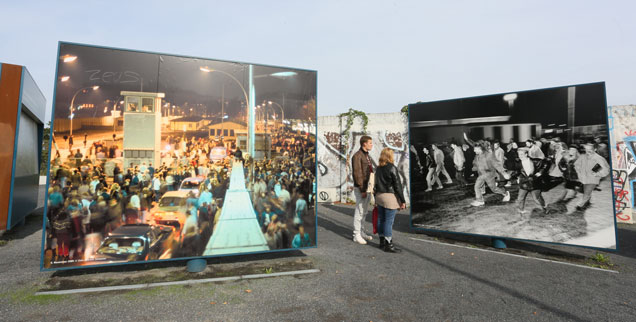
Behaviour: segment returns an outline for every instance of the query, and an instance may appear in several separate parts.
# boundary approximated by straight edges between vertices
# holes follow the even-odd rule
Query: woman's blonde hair
[[[393,164],[394,162],[394,154],[392,149],[387,147],[382,150],[380,155],[379,162],[379,166],[384,166],[389,163]]]

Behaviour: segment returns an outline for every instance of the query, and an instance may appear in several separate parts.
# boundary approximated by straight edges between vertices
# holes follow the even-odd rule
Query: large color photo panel
[[[287,250],[316,246],[315,185],[316,71],[204,59],[66,43],[60,43],[54,104],[42,266],[49,269]]]
[[[605,90],[605,83],[587,84],[416,104],[409,105],[412,197],[411,223],[415,228],[610,249],[617,249],[607,122]]]

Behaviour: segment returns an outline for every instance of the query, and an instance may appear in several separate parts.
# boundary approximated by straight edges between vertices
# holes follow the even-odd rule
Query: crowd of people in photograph
[[[475,200],[470,205],[477,207],[485,205],[484,195],[487,187],[494,193],[502,196],[502,202],[509,202],[511,198],[510,189],[515,184],[518,188],[518,192],[516,205],[518,214],[528,213],[525,207],[527,197],[529,194],[545,213],[550,213],[542,194],[560,185],[564,188],[554,202],[566,203],[577,197],[577,192],[583,192],[576,204],[577,211],[587,209],[591,203],[592,192],[598,189],[601,180],[610,174],[608,146],[597,136],[592,140],[578,139],[570,144],[565,143],[558,137],[543,137],[532,139],[519,143],[512,140],[504,144],[496,140],[486,139],[473,142],[465,133],[461,143],[455,139],[448,143],[434,144],[418,147],[411,145],[412,170],[423,178],[427,187],[426,192],[445,188],[441,178],[446,179],[445,185],[453,184],[453,178],[459,187],[464,188],[473,184]]]
[[[56,150],[51,162],[47,214],[47,248],[52,254],[51,261],[87,260],[93,255],[103,238],[123,225],[146,224],[157,225],[156,212],[164,205],[182,207],[186,219],[175,226],[173,241],[169,257],[197,256],[201,255],[220,217],[234,162],[239,160],[243,164],[246,188],[250,193],[255,214],[270,249],[296,248],[311,246],[314,242],[305,231],[307,225],[316,225],[310,211],[314,208],[313,188],[315,180],[315,140],[313,135],[285,129],[273,135],[271,157],[257,160],[232,144],[225,156],[212,158],[211,149],[224,146],[212,137],[166,136],[162,142],[164,146],[160,166],[147,163],[122,165],[121,145],[116,140],[98,140],[84,148],[84,153],[78,149]],[[182,202],[167,192],[185,191]],[[162,199],[163,195],[172,197]]]

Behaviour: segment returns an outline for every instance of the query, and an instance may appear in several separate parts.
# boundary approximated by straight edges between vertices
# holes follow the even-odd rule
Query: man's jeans
[[[378,235],[386,237],[392,237],[392,229],[393,223],[398,209],[388,209],[378,205],[378,222],[377,227]]]
[[[487,173],[482,175],[478,176],[474,188],[475,193],[477,201],[483,202],[484,200],[481,190],[486,184],[494,193],[506,196],[506,190],[502,188],[497,186],[496,178],[495,174],[491,173]]]
[[[545,202],[541,194],[541,190],[540,189],[530,190],[531,191],[524,189],[519,189],[519,192],[517,201],[517,205],[519,210],[524,210],[526,198],[529,193],[531,194],[536,203],[540,205],[542,209],[545,208]]]
[[[440,188],[443,187],[442,183],[438,176],[437,176],[435,168],[429,168],[426,177],[427,185],[428,185],[427,189],[433,189],[433,186],[436,182]]]
[[[362,198],[362,194],[359,188],[354,188],[354,195],[356,199],[356,207],[354,213],[353,228],[354,226],[353,236],[360,235],[363,230],[362,226],[364,221],[367,214],[370,201],[371,194],[368,192],[366,198]]]

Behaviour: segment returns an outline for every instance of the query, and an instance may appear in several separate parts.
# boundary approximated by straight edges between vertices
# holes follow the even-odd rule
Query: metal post
[[[248,145],[248,149],[250,156],[254,157],[254,153],[255,147],[254,145],[255,141],[254,113],[254,105],[255,91],[253,79],[253,65],[249,65],[249,75],[248,79],[249,83],[249,94],[248,117],[248,139],[247,141]]]
[[[574,139],[575,116],[575,103],[576,87],[568,87],[568,129],[569,127],[568,136],[568,144],[572,143]]]
[[[221,105],[222,109],[221,116],[221,142],[224,146],[225,145],[223,137],[223,131],[224,113],[224,84],[222,84],[222,100]]]

